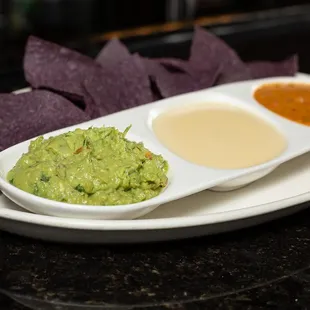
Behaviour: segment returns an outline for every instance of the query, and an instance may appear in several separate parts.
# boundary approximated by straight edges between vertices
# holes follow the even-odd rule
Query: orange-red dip
[[[310,84],[294,83],[274,83],[272,84],[265,84],[259,87],[254,93],[254,97],[257,101],[268,109],[286,118],[291,120],[305,125],[310,126]]]

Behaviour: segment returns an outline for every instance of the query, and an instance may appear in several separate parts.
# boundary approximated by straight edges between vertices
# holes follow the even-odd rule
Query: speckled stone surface
[[[221,235],[183,241],[151,244],[107,246],[87,246],[56,244],[33,240],[5,233],[0,233],[0,289],[2,293],[0,300],[1,309],[156,309],[310,309],[310,209],[292,216],[256,227]]]

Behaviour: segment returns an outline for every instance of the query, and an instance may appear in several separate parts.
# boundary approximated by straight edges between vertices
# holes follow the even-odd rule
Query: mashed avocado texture
[[[99,128],[79,129],[47,139],[40,137],[31,142],[27,153],[23,154],[11,171],[7,175],[8,182],[25,191],[35,195],[53,200],[75,204],[98,205],[120,205],[140,202],[157,196],[166,185],[168,180],[166,174],[168,169],[168,165],[161,155],[155,155],[144,147],[143,143],[128,141],[125,137],[130,127],[128,127],[123,133],[112,127],[103,127]]]

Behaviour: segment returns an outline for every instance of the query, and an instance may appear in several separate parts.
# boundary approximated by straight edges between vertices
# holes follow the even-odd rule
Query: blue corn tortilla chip
[[[190,75],[195,76],[196,74],[195,70],[194,70],[189,62],[181,59],[173,58],[156,58],[152,60],[155,61],[156,61],[168,70],[172,72],[179,72],[186,73]]]
[[[292,56],[282,61],[275,62],[265,61],[255,61],[247,63],[248,68],[250,69],[252,79],[253,78],[264,78],[278,76],[295,76],[298,71],[298,58],[297,54]]]
[[[192,66],[201,72],[202,77],[211,75],[217,72],[216,85],[221,84],[249,79],[251,78],[250,71],[234,50],[227,45],[224,41],[209,32],[198,26],[195,26],[189,60]]]
[[[158,60],[148,59],[144,58],[144,62],[151,80],[153,81],[162,97],[165,98],[181,94],[203,89],[212,86],[217,76],[217,72],[208,75],[201,72],[201,71],[190,68],[183,71],[173,71],[169,70],[166,66],[161,64]]]
[[[43,90],[34,90],[34,91],[17,95],[13,94],[0,94],[0,134],[1,138],[0,143],[0,151],[15,144],[45,133],[62,128],[90,120],[89,116],[66,99],[54,93]]]
[[[137,55],[132,55],[132,56],[117,64],[115,66],[102,68],[95,70],[93,74],[84,81],[84,86],[88,96],[86,104],[86,112],[93,117],[98,117],[151,102],[152,102],[153,97],[148,76],[141,58]]]
[[[107,42],[106,44],[99,53],[96,58],[96,62],[98,62],[101,66],[105,67],[106,66],[112,66],[127,59],[131,57],[131,55],[129,51],[125,45],[119,40],[116,38]]]
[[[219,73],[218,77],[216,80],[214,85],[218,85],[232,83],[240,81],[250,80],[251,78],[251,74],[249,69],[246,70],[248,71],[231,71],[228,75],[227,71],[226,73]],[[218,70],[221,71],[221,70],[222,69]]]
[[[152,101],[155,101],[153,102],[160,100],[164,98],[161,94],[159,89],[158,88],[158,87],[153,78],[150,77],[150,84],[152,95]]]
[[[152,81],[155,85],[162,98],[165,98],[193,91],[200,89],[200,84],[190,75],[186,73],[180,72],[171,72],[166,68],[156,61],[149,59],[143,59],[146,69]]]
[[[214,82],[216,81],[220,74],[220,70],[217,66],[212,66],[212,65],[207,68],[206,67],[194,66],[188,61],[185,61],[181,59],[171,58],[159,58],[153,59],[166,68],[169,72],[176,73],[186,73],[190,75],[190,76],[194,78],[196,87],[193,88],[196,90],[207,88],[213,86]],[[186,79],[181,77],[183,75],[178,74],[180,77],[177,77],[177,81],[180,78],[182,82]]]
[[[29,84],[34,88],[42,88],[54,91],[74,100],[84,100],[84,93],[81,85],[86,76],[91,75],[94,69],[101,66],[92,59],[75,51],[69,49],[58,45],[54,43],[43,40],[33,36],[30,36],[27,42],[24,58],[24,71],[25,77]]]

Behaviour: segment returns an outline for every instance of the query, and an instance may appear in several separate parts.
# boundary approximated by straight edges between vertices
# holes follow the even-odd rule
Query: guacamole
[[[8,181],[15,186],[25,191],[44,198],[74,204],[97,205],[122,205],[140,202],[157,196],[167,184],[168,180],[167,176],[168,164],[161,155],[156,155],[144,147],[143,143],[128,141],[125,137],[130,127],[128,127],[123,133],[112,127],[91,128],[85,130],[79,129],[57,136],[45,139],[41,136],[30,143],[28,153],[24,153],[7,176]]]

